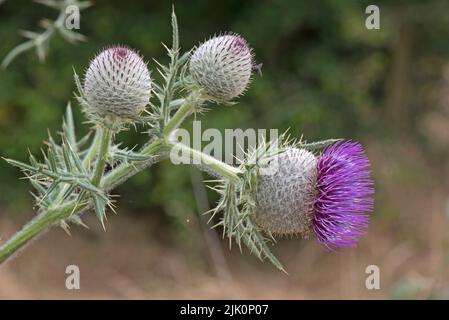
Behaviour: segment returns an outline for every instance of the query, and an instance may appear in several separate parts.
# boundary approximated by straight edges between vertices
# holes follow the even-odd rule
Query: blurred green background
[[[385,246],[385,255],[399,243],[411,245],[413,254],[437,256],[434,269],[424,272],[434,282],[434,276],[443,282],[447,256],[446,208],[448,167],[449,125],[449,5],[446,1],[352,1],[330,0],[318,1],[206,1],[174,1],[180,27],[181,46],[186,50],[214,34],[224,31],[233,31],[245,37],[254,49],[256,61],[263,64],[263,76],[256,75],[247,94],[233,107],[215,107],[201,118],[203,128],[278,128],[282,131],[290,128],[291,135],[311,140],[341,137],[359,140],[364,144],[373,164],[373,172],[376,182],[376,207],[366,247],[390,238],[390,244]],[[89,38],[86,42],[73,46],[57,36],[51,41],[49,54],[44,64],[39,62],[33,50],[16,58],[6,70],[0,70],[0,156],[26,161],[28,156],[27,149],[37,154],[47,134],[47,128],[53,132],[59,130],[66,102],[72,100],[81,133],[86,131],[81,113],[74,99],[73,67],[80,74],[85,70],[90,59],[104,46],[122,44],[138,49],[149,63],[150,69],[155,70],[154,58],[162,62],[168,62],[161,42],[171,43],[170,15],[172,2],[168,1],[115,1],[97,0],[93,6],[82,12],[81,32]],[[200,241],[198,232],[191,230],[186,222],[197,210],[189,168],[165,162],[157,165],[133,178],[117,189],[114,194],[120,194],[119,211],[137,215],[150,213],[160,221],[165,232],[193,247]],[[36,30],[40,18],[56,18],[56,11],[27,0],[9,0],[0,5],[0,59],[23,40],[18,34],[18,30]],[[32,210],[28,183],[19,180],[20,172],[1,161],[0,166],[0,212],[4,217]],[[366,30],[365,25],[365,7],[370,4],[379,5],[381,12],[381,30]],[[407,280],[393,278],[389,295],[398,292],[399,297],[408,297],[401,290],[409,286]],[[145,141],[144,135],[129,131],[118,137],[130,145]],[[216,201],[216,195],[209,193],[210,204]],[[443,283],[437,282],[435,291],[444,288]]]

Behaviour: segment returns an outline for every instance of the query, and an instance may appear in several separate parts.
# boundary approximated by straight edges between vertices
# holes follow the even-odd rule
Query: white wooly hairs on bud
[[[257,181],[256,196],[256,207],[255,218],[257,223],[266,231],[273,234],[280,235],[299,234],[306,239],[311,233],[314,213],[314,202],[316,194],[317,168],[317,161],[315,155],[309,151],[303,149],[291,148],[268,159],[266,167],[260,169]]]
[[[84,78],[83,95],[86,102],[86,110],[88,114],[94,122],[100,121],[103,122],[110,116],[123,123],[131,122],[137,118],[144,110],[150,99],[152,83],[151,76],[146,64],[141,57],[141,56],[131,49],[123,46],[114,46],[101,51],[91,62]]]
[[[252,51],[245,39],[236,34],[224,34],[210,39],[199,45],[194,51],[190,60],[190,73],[195,81],[204,91],[209,99],[218,102],[228,102],[244,93],[250,81],[253,67],[253,56]]]

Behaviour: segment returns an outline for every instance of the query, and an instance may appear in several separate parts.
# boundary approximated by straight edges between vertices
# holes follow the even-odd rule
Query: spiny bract
[[[227,34],[212,38],[196,48],[191,57],[190,64],[190,71],[195,81],[204,91],[209,99],[218,102],[228,102],[242,94],[246,89],[250,81],[253,65],[252,53],[247,41],[240,36],[235,34]]]
[[[313,216],[315,193],[315,188],[317,176],[316,161],[314,154],[304,149],[291,148],[270,158],[266,167],[260,169],[257,182],[256,195],[256,221],[264,230],[270,233],[283,235],[286,234],[299,234],[304,237],[308,237],[311,231]]]
[[[104,50],[97,55],[91,62],[85,76],[83,88],[83,97],[85,101],[84,105],[86,113],[93,122],[99,122],[108,126],[122,125],[128,122],[135,120],[145,108],[149,100],[151,93],[151,80],[150,73],[146,64],[140,56],[133,50],[123,46],[115,46]]]

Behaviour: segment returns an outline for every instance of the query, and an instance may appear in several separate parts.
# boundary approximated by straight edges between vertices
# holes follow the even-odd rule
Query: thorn
[[[65,231],[68,236],[71,236],[70,229],[69,231],[70,227],[64,220],[61,220],[60,223],[60,227]]]
[[[89,229],[89,225],[88,227],[81,219],[78,215],[75,215],[70,218],[72,222],[83,227],[87,229]]]
[[[104,231],[105,233],[106,231],[106,227],[105,226],[104,219],[101,219],[100,221],[103,229]]]

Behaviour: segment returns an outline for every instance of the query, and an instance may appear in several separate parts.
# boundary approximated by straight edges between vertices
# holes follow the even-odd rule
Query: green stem
[[[198,150],[189,147],[179,142],[167,141],[167,145],[170,146],[172,151],[171,156],[177,157],[180,152],[183,156],[187,156],[189,158],[187,160],[193,164],[198,164],[200,167],[203,166],[211,170],[216,173],[220,176],[228,179],[234,182],[239,182],[242,172],[240,169],[227,164],[217,159]]]
[[[92,184],[95,186],[99,185],[105,169],[109,147],[111,142],[112,134],[111,130],[107,128],[100,128],[101,132],[100,145],[98,157],[92,180]]]
[[[50,226],[65,218],[69,217],[73,212],[82,210],[88,207],[88,203],[80,204],[73,201],[56,208],[43,211],[37,215],[19,231],[5,243],[0,246],[0,264],[5,261],[15,252],[21,248],[33,238],[45,230]]]
[[[151,158],[150,160],[138,163],[123,163],[106,175],[101,183],[101,187],[108,191],[125,181],[131,176],[143,170],[150,165],[156,160]],[[177,129],[185,119],[192,112],[193,106],[189,98],[184,100],[181,106],[173,116],[166,124],[163,130],[163,136],[168,137],[173,130]],[[149,156],[159,154],[164,158],[163,151],[168,151],[170,147],[166,142],[165,138],[158,138],[153,141],[142,148],[139,153],[144,156]]]
[[[108,192],[132,176],[148,167],[156,161],[166,157],[171,149],[176,147],[186,154],[201,160],[201,165],[205,166],[219,175],[236,182],[240,180],[241,170],[233,167],[199,151],[190,148],[182,144],[175,142],[170,142],[168,139],[173,130],[179,127],[183,121],[193,110],[195,103],[189,102],[187,98],[184,103],[170,120],[166,124],[163,131],[163,136],[156,139],[141,149],[139,154],[150,157],[154,154],[154,158],[150,158],[146,161],[129,163],[123,163],[103,176],[112,135],[111,131],[107,129],[100,129],[85,159],[85,166],[95,158],[95,151],[98,151],[97,161],[92,179],[93,184],[99,186],[104,190]],[[5,261],[15,252],[22,247],[32,239],[51,226],[63,219],[69,218],[72,214],[78,214],[92,206],[92,200],[82,203],[78,203],[71,201],[53,208],[42,211],[12,237],[0,246],[0,264]]]
[[[43,211],[37,215],[19,231],[12,237],[0,246],[0,264],[7,260],[11,255],[31,240],[44,231],[62,219],[67,218],[73,214],[78,214],[82,211],[87,209],[91,206],[91,202],[82,204],[72,201],[56,208]],[[102,187],[108,191],[112,189],[126,180],[131,176],[143,170],[152,163],[143,162],[138,164],[133,164],[125,163],[119,166],[106,175],[103,180]],[[159,152],[166,147],[163,139],[158,139],[147,146],[141,151],[142,155],[151,155]],[[104,151],[104,143],[102,148]],[[97,162],[97,169],[99,167]]]
[[[190,99],[187,99],[185,103],[181,106],[169,121],[165,125],[163,130],[163,134],[167,136],[168,135],[174,130],[178,128],[185,119],[187,117],[192,113],[193,109],[193,104],[188,101]]]
[[[164,158],[164,152],[167,148],[164,139],[158,138],[149,144],[140,151],[140,154],[144,156],[150,156],[154,155],[154,158],[150,158],[149,160],[136,163],[123,163],[107,174],[106,174],[101,183],[101,188],[107,191],[111,190],[125,181],[130,177],[143,170],[162,158]]]
[[[82,163],[85,168],[90,169],[91,164],[97,154],[99,148],[100,142],[101,132],[100,128],[95,131],[95,135],[89,148],[86,155],[85,156]]]
[[[62,219],[68,218],[72,214],[86,208],[88,205],[81,206],[77,203],[73,201],[55,208],[44,210],[37,215],[17,233],[0,247],[0,264],[9,257],[17,250],[23,246],[33,238],[48,228]],[[97,149],[99,143],[99,152],[97,161],[92,180],[92,184],[98,186],[101,180],[106,164],[107,156],[112,136],[111,132],[108,128],[98,129],[92,146],[89,151],[88,157],[95,157],[91,154]],[[57,205],[58,201],[55,202]]]

